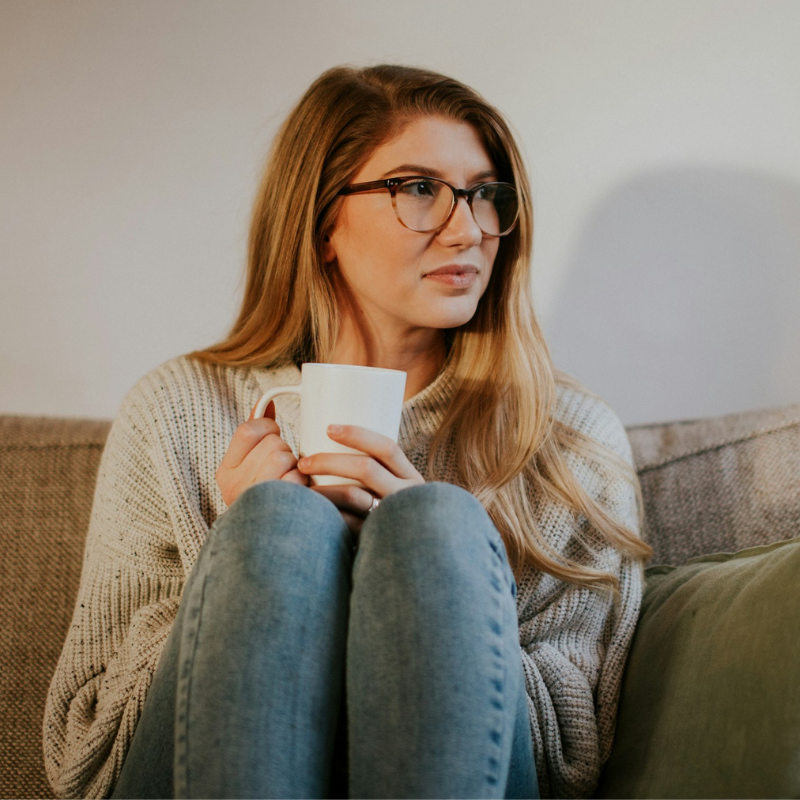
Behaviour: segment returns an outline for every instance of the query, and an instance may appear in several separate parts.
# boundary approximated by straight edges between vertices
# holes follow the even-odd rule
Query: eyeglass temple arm
[[[380,188],[391,188],[395,185],[401,183],[400,179],[395,178],[393,179],[386,179],[354,184],[346,186],[339,190],[338,195],[348,195]]]

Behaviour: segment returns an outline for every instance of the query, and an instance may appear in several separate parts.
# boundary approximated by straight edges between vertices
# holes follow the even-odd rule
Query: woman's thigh
[[[273,482],[252,487],[215,523],[186,584],[178,614],[160,660],[114,797],[169,797],[193,792],[191,784],[222,789],[232,771],[240,791],[266,791],[258,782],[281,780],[286,773],[298,772],[285,758],[304,753],[314,760],[322,748],[324,761],[330,759],[341,692],[352,557],[352,538],[336,509],[323,497],[291,484]],[[301,731],[298,742],[289,743],[282,729]],[[316,766],[305,762],[299,772],[312,773]],[[312,727],[322,742],[304,734]],[[300,716],[316,715],[313,726]],[[330,683],[338,670],[340,686]]]

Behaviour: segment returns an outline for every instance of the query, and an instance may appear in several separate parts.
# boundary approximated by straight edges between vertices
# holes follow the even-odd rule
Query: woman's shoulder
[[[270,386],[285,382],[292,369],[268,369],[261,367],[215,364],[182,355],[163,362],[139,378],[127,394],[122,405],[123,412],[133,407],[144,409],[156,420],[181,418],[185,421],[194,416],[231,416],[247,419],[256,399]]]
[[[157,420],[164,414],[185,413],[189,410],[198,408],[210,403],[214,405],[221,404],[236,388],[237,384],[248,382],[247,370],[243,370],[206,363],[184,356],[176,356],[151,369],[136,381],[123,400],[121,412],[131,409],[146,409]]]
[[[559,422],[581,433],[602,445],[609,448],[631,464],[632,456],[630,445],[625,428],[618,416],[602,398],[592,392],[575,379],[564,373],[559,373],[557,381],[557,398],[555,416]]]

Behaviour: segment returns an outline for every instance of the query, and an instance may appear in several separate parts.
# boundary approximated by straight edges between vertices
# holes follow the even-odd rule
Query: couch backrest
[[[0,593],[0,703],[0,797],[52,797],[43,769],[41,734],[45,695],[69,625],[80,578],[84,546],[98,464],[110,426],[108,421],[0,416]],[[800,404],[776,410],[750,412],[703,420],[632,427],[629,432],[645,498],[646,536],[654,548],[655,563],[682,563],[696,555],[782,540],[800,534]]]
[[[645,513],[645,536],[655,551],[651,563],[681,564],[697,556],[718,552],[734,552],[747,547],[780,541],[800,535],[800,403],[782,408],[745,412],[706,419],[633,427],[628,429],[644,497]]]

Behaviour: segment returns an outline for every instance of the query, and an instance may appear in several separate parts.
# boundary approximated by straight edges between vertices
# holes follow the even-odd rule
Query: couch
[[[596,794],[602,797],[800,797],[800,602],[800,409],[798,405],[711,418],[632,427],[628,430],[644,494],[646,526],[644,535],[654,549],[642,613],[625,672],[614,747]],[[3,598],[0,608],[0,797],[52,797],[43,769],[41,733],[45,694],[69,624],[78,587],[96,472],[110,423],[106,421],[0,416],[0,589]]]

